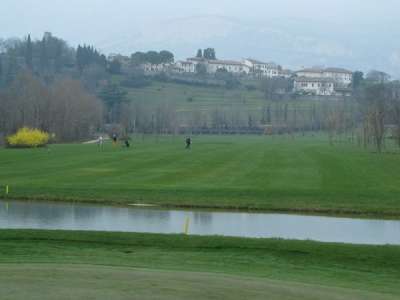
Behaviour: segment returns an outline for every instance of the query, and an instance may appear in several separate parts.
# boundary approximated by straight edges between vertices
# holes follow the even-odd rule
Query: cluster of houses
[[[239,75],[249,75],[269,77],[284,77],[288,78],[292,75],[291,71],[287,70],[283,70],[282,67],[272,62],[262,62],[257,60],[251,59],[245,59],[241,61],[227,60],[206,60],[208,59],[193,57],[195,58],[189,58],[185,61],[179,61],[175,63],[176,71],[182,73],[197,73],[197,65],[202,64],[205,68],[206,72],[210,74],[215,74],[219,70],[225,70],[231,73]]]
[[[202,65],[202,69],[209,74],[215,74],[219,71],[223,70],[233,74],[247,76],[271,78],[291,78],[293,81],[293,93],[322,96],[341,95],[346,96],[351,95],[352,71],[340,68],[313,68],[303,69],[295,72],[283,69],[280,65],[272,62],[264,62],[253,59],[245,59],[241,61],[227,60],[211,60],[203,58],[194,57],[189,58],[185,61],[178,61],[174,63],[157,65],[151,64],[145,64],[141,66],[145,73],[150,74],[165,72],[169,72],[185,74],[192,74],[197,73],[199,69],[199,65]]]

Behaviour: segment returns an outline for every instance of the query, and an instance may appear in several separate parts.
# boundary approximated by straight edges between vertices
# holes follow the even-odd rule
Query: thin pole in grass
[[[187,216],[184,224],[184,234],[187,235],[189,234],[189,230],[190,218],[188,217]]]
[[[10,185],[5,185],[5,198],[7,199],[10,191],[9,186]],[[5,207],[6,207],[6,211],[7,213],[9,209],[9,205],[8,200],[6,200]]]

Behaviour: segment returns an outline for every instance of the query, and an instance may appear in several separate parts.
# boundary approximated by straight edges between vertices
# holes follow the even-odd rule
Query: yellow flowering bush
[[[19,129],[17,133],[13,135],[7,137],[7,142],[9,146],[14,147],[37,147],[44,146],[48,143],[49,139],[49,134],[45,132],[38,129],[35,129],[24,127],[20,129]]]

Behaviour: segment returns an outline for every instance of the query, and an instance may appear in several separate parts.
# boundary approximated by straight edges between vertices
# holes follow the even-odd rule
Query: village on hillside
[[[136,52],[128,56],[117,54],[111,54],[107,57],[92,46],[78,46],[75,55],[66,43],[54,36],[50,32],[46,32],[42,40],[30,41],[32,50],[32,62],[27,62],[23,44],[28,43],[28,39],[20,43],[16,51],[3,51],[0,55],[0,82],[11,82],[19,71],[29,69],[35,73],[45,73],[48,78],[55,74],[63,73],[78,77],[83,75],[93,79],[89,85],[95,87],[98,78],[101,86],[108,84],[103,73],[115,74],[125,74],[130,81],[133,73],[134,80],[143,82],[144,77],[152,78],[163,74],[162,78],[185,84],[224,86],[233,88],[243,83],[248,86],[252,80],[252,88],[259,86],[256,81],[269,81],[272,91],[269,95],[270,98],[284,98],[288,96],[324,98],[350,97],[353,93],[353,89],[358,81],[353,75],[364,75],[359,71],[354,72],[343,68],[314,66],[297,70],[291,70],[271,61],[267,62],[252,58],[246,58],[239,60],[222,59],[217,56],[214,48],[199,49],[195,55],[184,60],[176,60],[172,52],[166,50],[158,51]],[[371,71],[378,81],[386,81],[390,76],[382,71]],[[65,49],[67,54],[60,56],[52,44]],[[3,49],[12,49],[13,43],[9,45],[4,44]],[[48,43],[49,50],[42,46],[44,42]],[[133,87],[139,84],[129,84]]]
[[[162,63],[156,64],[147,62],[139,65],[146,75],[155,75],[163,73],[172,74],[186,74],[186,75],[202,73],[210,75],[214,75],[220,72],[225,72],[237,76],[260,78],[280,78],[292,80],[292,92],[301,95],[330,96],[351,96],[352,92],[352,78],[353,72],[343,68],[332,67],[326,68],[318,67],[306,68],[296,71],[285,69],[279,64],[272,62],[265,62],[251,58],[247,58],[240,61],[217,59],[214,53],[206,56],[199,50],[197,56],[174,62]],[[123,63],[130,64],[130,59],[126,56],[125,61],[121,55],[110,55],[109,60],[117,59]]]

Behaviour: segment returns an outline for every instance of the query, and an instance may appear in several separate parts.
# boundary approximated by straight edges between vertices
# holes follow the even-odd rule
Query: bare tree
[[[168,102],[162,102],[157,106],[155,116],[155,124],[156,130],[158,134],[162,134],[175,133],[177,128],[176,115],[176,107],[172,104]]]
[[[378,152],[382,151],[384,145],[385,129],[386,104],[387,100],[387,90],[384,84],[380,83],[381,84],[372,84],[366,87],[361,95],[361,97],[359,98],[362,115],[363,127],[364,146],[367,146],[372,138]]]
[[[20,74],[19,74],[9,88],[4,92],[2,97],[0,100],[0,113],[2,116],[2,130],[6,133],[15,132],[19,127],[26,126],[40,128],[47,131],[49,128],[48,124],[49,106],[50,102],[49,93],[45,86],[29,72],[25,72]]]
[[[101,101],[94,96],[86,92],[79,81],[68,79],[57,81],[52,88],[51,95],[52,100],[51,104],[52,112],[52,117],[50,125],[51,129],[60,140],[67,141],[79,140],[88,137],[92,131],[101,126],[103,114]]]
[[[391,115],[391,122],[393,123],[394,127],[393,132],[393,136],[396,140],[397,145],[400,147],[400,82],[394,82],[389,86],[389,90],[388,94],[390,101],[389,103]]]
[[[38,128],[55,134],[60,141],[68,141],[77,140],[88,137],[92,131],[101,125],[102,117],[102,103],[84,90],[80,82],[69,79],[58,80],[54,85],[49,87],[45,85],[38,79],[29,72],[25,72],[18,75],[12,84],[5,92],[1,93],[0,100],[0,130],[7,134],[11,133],[24,126]]]

